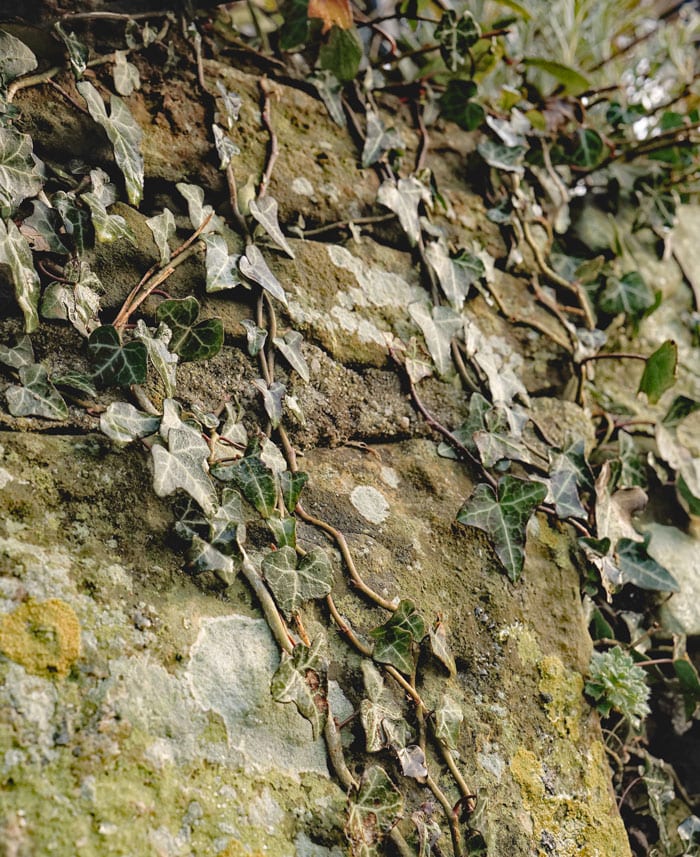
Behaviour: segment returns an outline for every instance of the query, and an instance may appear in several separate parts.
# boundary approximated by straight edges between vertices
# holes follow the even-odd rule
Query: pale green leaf
[[[468,295],[473,279],[470,272],[466,266],[459,264],[451,258],[446,248],[442,242],[429,242],[425,249],[425,255],[427,260],[437,277],[444,295],[455,310],[461,311],[465,299]]]
[[[631,271],[620,277],[612,276],[607,279],[605,287],[598,301],[598,305],[601,311],[610,314],[624,313],[632,320],[638,320],[654,303],[654,297],[651,290],[638,271]]]
[[[451,350],[451,339],[461,331],[463,322],[461,318],[451,307],[445,306],[432,307],[432,311],[428,304],[420,302],[414,302],[408,305],[409,315],[422,331],[429,352],[440,375],[446,375],[452,367]]]
[[[578,491],[578,484],[579,474],[568,456],[564,454],[557,454],[552,456],[549,475],[549,484],[550,490],[546,501],[553,503],[558,517],[562,519],[570,517],[586,520],[587,513],[581,502]]]
[[[382,767],[373,765],[364,770],[357,795],[350,802],[346,832],[352,844],[352,856],[361,854],[363,848],[367,848],[379,843],[394,824],[403,811],[404,799]]]
[[[286,307],[287,301],[285,293],[281,285],[269,268],[258,248],[254,245],[247,245],[245,255],[241,256],[238,263],[241,274],[249,280],[259,285]]]
[[[656,404],[663,393],[672,387],[676,379],[678,359],[678,346],[673,340],[667,340],[646,360],[645,367],[639,385],[638,392],[646,393],[648,401],[652,404]]]
[[[41,314],[44,318],[68,320],[82,336],[87,337],[100,326],[99,314],[100,306],[100,296],[88,283],[78,283],[72,286],[57,282],[53,282],[47,286],[42,297],[41,308]],[[95,281],[99,285],[99,280],[94,276]]]
[[[134,333],[135,337],[144,343],[151,363],[155,368],[163,383],[166,397],[170,398],[174,397],[176,388],[176,369],[178,361],[178,355],[173,353],[170,348],[172,333],[166,324],[161,323],[153,335],[142,319],[138,319]]]
[[[142,412],[129,403],[123,402],[112,402],[100,417],[100,430],[117,444],[124,445],[142,437],[146,437],[156,432],[160,424],[160,417]]]
[[[267,338],[267,329],[258,327],[254,322],[249,319],[243,319],[240,324],[245,328],[246,334],[248,354],[253,357],[256,356],[264,345]]]
[[[240,96],[235,93],[230,91],[218,80],[216,84],[224,110],[223,110],[228,129],[231,130],[239,118],[239,115],[242,104],[242,100]]]
[[[308,383],[310,377],[308,364],[302,352],[301,345],[303,341],[303,336],[298,331],[290,330],[285,333],[284,338],[278,337],[273,338],[273,343],[279,350],[290,364],[297,372],[304,382]]]
[[[293,513],[298,501],[300,494],[308,480],[308,474],[300,471],[295,472],[285,471],[279,474],[280,485],[283,501],[288,512]]]
[[[198,503],[207,516],[214,514],[218,505],[216,492],[208,471],[207,461],[209,454],[209,447],[199,432],[181,421],[179,425],[173,425],[168,431],[167,438],[168,448],[158,443],[151,448],[154,470],[153,483],[155,492],[160,498],[182,489]]]
[[[562,85],[567,93],[572,95],[576,95],[589,89],[590,87],[590,82],[580,71],[558,62],[538,57],[524,57],[522,61],[524,65],[541,70],[555,78],[557,82]]]
[[[20,366],[18,373],[22,386],[12,385],[7,388],[6,396],[10,413],[15,417],[35,416],[53,420],[65,420],[69,414],[67,405],[63,399],[49,379],[46,369],[39,364]]]
[[[212,130],[215,144],[220,161],[220,170],[226,170],[234,157],[240,153],[240,149],[218,124],[212,124]]]
[[[366,168],[379,161],[391,150],[398,150],[402,151],[405,147],[400,134],[394,127],[387,128],[379,115],[370,108],[366,109],[366,135],[362,155],[362,167]]]
[[[111,325],[102,325],[91,333],[88,340],[88,352],[94,366],[94,376],[97,383],[107,386],[114,385],[124,386],[143,383],[146,377],[147,351],[143,343],[139,341],[132,341],[123,346],[118,331]]]
[[[418,838],[418,857],[432,857],[432,855],[439,852],[439,842],[442,832],[437,822],[431,817],[430,810],[426,808],[426,811],[418,810],[412,814],[411,819],[416,827]]]
[[[277,428],[281,422],[283,411],[283,405],[286,389],[284,385],[274,380],[269,386],[264,379],[256,379],[252,382],[262,395],[264,407],[273,428]]]
[[[283,518],[273,515],[267,521],[278,548],[287,547],[296,548],[296,519],[291,516]]]
[[[456,750],[458,741],[460,728],[464,718],[463,710],[459,704],[446,694],[443,694],[440,705],[436,708],[434,713],[435,723],[435,734],[438,740],[451,750]]]
[[[351,81],[356,77],[363,54],[362,45],[355,29],[343,29],[334,25],[331,29],[326,42],[322,43],[319,52],[319,63],[322,69],[332,72],[339,81]]]
[[[115,89],[119,95],[128,96],[132,94],[134,90],[138,90],[141,84],[138,70],[136,66],[128,61],[126,52],[117,50],[114,53],[115,62],[113,70],[113,77]]]
[[[61,226],[61,218],[55,209],[48,206],[41,200],[35,199],[30,202],[34,208],[31,216],[25,218],[21,223],[20,230],[34,251],[49,252],[61,254],[68,254],[68,250],[59,236],[58,232]]]
[[[62,389],[67,389],[73,392],[93,399],[97,397],[97,392],[91,375],[71,370],[60,372],[60,374],[52,374],[52,381],[55,386]]]
[[[487,140],[477,145],[478,151],[488,165],[500,170],[522,174],[524,170],[522,162],[527,149],[523,146],[509,147],[491,140]]]
[[[341,128],[346,127],[346,120],[342,102],[343,85],[330,70],[318,69],[311,75],[307,77],[307,81],[316,89],[328,112],[333,121]]]
[[[278,220],[278,206],[277,201],[272,197],[267,195],[256,200],[251,200],[249,207],[250,213],[263,228],[272,239],[274,243],[290,256],[293,260],[295,257],[293,251],[286,238],[280,228]]]
[[[200,574],[207,571],[212,572],[226,585],[233,584],[237,571],[234,561],[231,557],[223,553],[212,544],[195,533],[191,537],[190,545],[185,553],[188,570],[191,574]]]
[[[30,337],[27,335],[23,335],[17,338],[16,344],[13,348],[0,344],[0,362],[8,366],[13,369],[19,369],[24,366],[29,366],[35,363],[34,353]]]
[[[38,326],[38,315],[37,310],[40,294],[40,282],[39,277],[34,267],[32,253],[26,241],[12,220],[7,220],[7,225],[0,219],[0,268],[7,266],[14,288],[15,297],[24,317],[24,326],[27,333],[33,332]],[[0,166],[0,184],[2,181],[2,170]],[[4,131],[0,127],[0,134]]]
[[[204,191],[200,186],[192,184],[182,183],[177,183],[176,188],[185,199],[188,205],[188,212],[189,218],[194,229],[199,229],[207,218],[211,218],[201,232],[203,234],[222,231],[222,224],[221,219],[214,215],[214,209],[209,205],[204,205]]]
[[[37,61],[33,52],[23,42],[7,32],[0,30],[0,86],[4,87],[14,79],[34,70],[37,66]]]
[[[166,206],[161,213],[145,220],[146,224],[153,234],[154,241],[158,249],[160,258],[159,262],[161,267],[164,267],[170,260],[171,253],[169,245],[169,240],[175,235],[176,227],[174,216],[170,210]]]
[[[420,236],[419,204],[429,199],[426,189],[414,176],[406,179],[399,179],[397,183],[388,179],[383,182],[377,193],[377,202],[393,211],[397,216],[411,246],[415,246]]]
[[[227,465],[219,464],[212,466],[212,473],[219,479],[223,481],[232,481],[239,489],[247,501],[265,518],[269,518],[275,509],[277,497],[277,483],[271,470],[257,456],[248,456],[232,464]]]
[[[260,567],[277,603],[284,614],[290,620],[305,601],[324,597],[330,593],[332,585],[333,575],[332,567],[325,551],[321,548],[313,548],[297,563],[296,551],[292,547],[286,546],[264,556]]]
[[[507,475],[498,480],[498,497],[490,485],[479,484],[458,514],[457,521],[484,530],[489,536],[493,544],[497,555],[511,580],[516,581],[521,573],[524,561],[525,532],[528,520],[534,510],[546,497],[546,487],[540,483],[530,482]]]
[[[91,118],[103,127],[113,148],[115,160],[124,176],[128,200],[133,205],[137,207],[142,198],[144,175],[144,164],[141,152],[142,130],[131,114],[125,103],[117,96],[112,96],[109,115],[98,91],[87,81],[80,81],[75,85],[87,103]]]
[[[365,748],[367,752],[378,752],[385,748],[392,746],[398,749],[404,747],[408,740],[409,727],[404,718],[397,715],[393,698],[387,697],[376,701],[369,699],[363,699],[360,704],[360,717],[365,734]]]
[[[82,198],[87,204],[91,213],[93,225],[97,239],[103,243],[110,243],[118,239],[126,239],[136,246],[136,240],[134,234],[121,215],[109,214],[106,209],[99,201],[95,194],[88,192],[82,194]]]
[[[44,181],[43,166],[33,153],[32,139],[29,135],[20,133],[11,127],[0,127],[0,214],[6,217],[12,214],[24,199],[34,196],[41,190]]]
[[[457,671],[455,660],[448,643],[446,625],[441,621],[437,621],[434,626],[429,629],[429,638],[431,650],[435,656],[446,668],[451,676],[455,676]]]
[[[237,267],[240,256],[239,254],[230,255],[226,241],[222,235],[211,233],[204,236],[204,240],[206,247],[206,290],[209,294],[232,288],[242,284],[240,277],[238,276]]]
[[[470,48],[481,38],[481,30],[470,11],[465,10],[458,16],[456,12],[447,8],[443,13],[433,34],[439,43],[441,56],[446,66],[451,72],[455,72],[468,61]]]
[[[296,645],[291,656],[283,652],[280,664],[272,679],[271,686],[271,695],[275,701],[283,703],[293,702],[301,715],[305,717],[311,724],[314,739],[322,733],[327,708],[326,695],[325,667],[320,652],[322,637],[317,637],[309,648],[301,643]],[[311,682],[309,673],[314,674]]]

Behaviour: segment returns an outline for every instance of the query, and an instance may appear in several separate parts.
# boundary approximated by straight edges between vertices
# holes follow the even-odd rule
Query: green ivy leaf
[[[149,359],[163,382],[166,397],[170,398],[174,397],[176,389],[176,369],[178,361],[178,356],[169,350],[172,334],[170,329],[161,323],[153,335],[143,320],[139,319],[134,333],[135,337],[144,343]]]
[[[284,385],[279,382],[274,381],[268,386],[267,382],[263,379],[256,379],[252,382],[262,395],[264,407],[273,428],[277,428],[281,422],[283,411],[283,405],[286,389]]]
[[[395,715],[391,708],[391,700],[384,705],[364,698],[360,704],[360,717],[365,734],[365,748],[367,752],[378,752],[392,744],[398,747],[405,746],[408,736],[408,725],[404,719]]]
[[[412,814],[411,819],[415,825],[418,836],[418,857],[429,857],[438,851],[439,846],[438,843],[442,833],[441,829],[434,819],[421,810],[417,810]]]
[[[137,246],[135,236],[122,215],[108,213],[101,194],[94,192],[86,192],[80,196],[87,204],[90,210],[94,229],[98,241],[102,243],[110,243],[119,239],[127,239],[133,246]],[[107,205],[112,204],[113,198]]]
[[[267,521],[278,548],[287,547],[296,548],[296,519],[292,516],[281,518],[273,514]]]
[[[440,283],[443,292],[452,307],[457,311],[461,311],[471,285],[474,281],[472,274],[468,267],[459,263],[451,258],[444,243],[437,241],[427,243],[425,250],[426,259],[435,273]],[[483,263],[481,269],[483,275]]]
[[[192,296],[181,299],[169,299],[162,302],[156,310],[156,320],[167,325],[172,332],[169,349],[177,354],[183,362],[190,362],[209,359],[217,354],[223,346],[224,334],[222,321],[218,317],[196,322],[200,308],[198,300]]]
[[[678,346],[673,340],[667,340],[651,355],[647,358],[643,374],[639,384],[638,392],[646,394],[650,404],[656,404],[665,391],[669,389],[674,385],[676,378],[678,358]]]
[[[23,335],[17,338],[16,344],[13,348],[0,344],[0,362],[8,366],[13,369],[19,369],[24,366],[29,366],[35,363],[34,352],[29,335]]]
[[[421,201],[426,199],[426,189],[419,180],[412,176],[406,179],[399,179],[397,183],[388,179],[381,184],[377,193],[377,202],[393,211],[397,216],[411,246],[415,246],[420,236],[420,223],[418,209]]]
[[[590,89],[590,81],[580,72],[568,66],[558,62],[538,57],[526,57],[521,60],[525,66],[540,69],[555,78],[564,88],[565,92],[575,95]]]
[[[60,216],[67,235],[71,236],[77,253],[82,255],[92,239],[91,218],[87,211],[76,206],[74,194],[58,191],[54,195],[52,200],[54,207]]]
[[[604,144],[602,139],[598,133],[591,129],[587,129],[579,128],[576,133],[577,137],[576,146],[573,151],[570,158],[571,162],[577,166],[583,168],[590,169],[596,166],[602,158],[604,150]]]
[[[278,202],[272,197],[268,195],[256,200],[251,200],[249,207],[250,213],[263,228],[272,239],[275,244],[279,247],[293,259],[295,258],[294,253],[290,246],[279,225],[278,216]]]
[[[275,508],[277,496],[277,484],[271,470],[256,456],[248,456],[232,464],[226,465],[212,465],[212,473],[221,481],[232,481],[240,490],[247,501],[265,518],[270,518]]]
[[[434,35],[440,45],[440,53],[445,64],[450,71],[455,72],[466,62],[469,55],[469,50],[481,37],[481,31],[471,12],[465,10],[459,17],[452,9],[444,11],[438,24],[434,31]]]
[[[301,349],[301,345],[303,341],[303,336],[298,331],[290,330],[285,333],[284,338],[278,337],[273,338],[273,343],[283,355],[287,361],[297,372],[305,383],[308,383],[310,378],[309,368]]]
[[[632,320],[638,319],[654,304],[654,296],[639,272],[632,271],[619,278],[614,276],[607,279],[605,287],[597,303],[601,311],[613,315],[624,313]]]
[[[525,154],[527,150],[525,146],[518,146],[510,147],[490,140],[486,140],[478,145],[477,148],[479,153],[489,166],[508,172],[514,172],[518,174],[522,174],[524,170],[522,163]]]
[[[412,643],[418,643],[424,637],[426,632],[424,620],[416,610],[412,600],[402,600],[397,609],[387,622],[368,633],[375,641],[372,658],[381,663],[389,663],[405,674],[411,674],[413,668]]]
[[[70,63],[76,78],[80,78],[85,71],[87,67],[89,52],[87,46],[82,43],[73,32],[67,34],[63,29],[59,21],[54,24],[54,29],[63,42],[67,50]]]
[[[308,9],[308,0],[284,0],[279,10],[282,20],[279,31],[280,49],[284,51],[290,51],[303,45],[307,42],[309,28]]]
[[[549,485],[550,489],[548,498],[554,505],[558,517],[564,519],[568,517],[586,520],[587,514],[581,502],[578,491],[579,474],[567,454],[556,454],[551,457],[551,462],[549,474]]]
[[[19,376],[22,386],[10,385],[6,391],[9,412],[15,417],[36,416],[53,420],[65,420],[69,414],[68,407],[63,399],[49,379],[46,369],[39,364],[21,366],[18,371]]]
[[[143,342],[133,341],[122,347],[118,331],[111,325],[102,325],[91,333],[88,340],[88,352],[95,368],[94,375],[96,382],[105,386],[117,385],[124,386],[144,383],[146,376],[147,352]]]
[[[351,852],[354,857],[371,853],[369,850],[383,839],[385,833],[390,830],[403,811],[404,798],[381,766],[370,766],[364,771],[356,797],[350,801],[346,832],[351,843]]]
[[[153,434],[158,430],[160,423],[160,417],[151,415],[138,410],[130,403],[122,402],[112,402],[100,417],[100,430],[108,437],[119,445],[125,445],[137,439]]]
[[[3,30],[0,30],[0,86],[3,88],[13,80],[37,68],[37,61],[33,52],[20,40]]]
[[[283,501],[290,514],[294,512],[300,495],[309,478],[307,473],[299,471],[293,473],[290,471],[283,471],[279,477]]]
[[[15,296],[24,317],[24,325],[26,333],[32,333],[38,326],[38,315],[37,310],[40,294],[40,282],[39,277],[34,267],[32,253],[25,239],[21,234],[12,220],[7,220],[7,225],[0,219],[0,267],[7,266],[13,283]],[[0,186],[2,181],[2,171],[0,167]]]
[[[139,125],[134,119],[125,103],[117,95],[111,96],[110,115],[107,114],[105,105],[99,93],[89,81],[80,81],[75,85],[87,103],[89,113],[94,120],[103,127],[113,148],[115,160],[124,176],[128,199],[132,205],[138,206],[142,198],[144,177],[144,168],[143,157],[140,150],[143,133]]]
[[[339,81],[351,81],[356,77],[363,54],[362,45],[354,28],[345,30],[333,24],[326,42],[319,49],[319,63],[322,69],[332,72]]]
[[[452,369],[451,348],[451,340],[463,327],[462,319],[451,307],[445,306],[432,307],[432,311],[428,304],[421,302],[413,302],[408,305],[409,315],[422,331],[430,354],[440,375],[445,375]]]
[[[487,429],[486,416],[492,408],[491,403],[479,393],[473,393],[469,400],[469,413],[466,421],[452,432],[460,443],[474,455],[478,454],[478,450],[473,438],[476,432]],[[443,457],[457,459],[459,454],[452,446],[446,443],[439,443],[438,448],[438,454]]]
[[[455,751],[458,741],[460,728],[464,718],[464,714],[460,705],[447,695],[443,694],[441,704],[436,708],[434,713],[435,723],[435,734],[438,740],[450,749]]]
[[[44,318],[68,320],[83,337],[87,337],[100,326],[99,314],[100,306],[100,292],[104,291],[102,284],[96,275],[90,271],[87,265],[80,265],[78,275],[80,279],[71,286],[58,282],[50,283],[44,291],[41,304],[41,313]]]
[[[189,572],[196,575],[209,571],[214,573],[225,585],[232,585],[237,573],[233,559],[219,550],[210,543],[196,534],[192,534],[190,545],[185,553],[185,558]]]
[[[700,402],[682,395],[676,397],[672,403],[662,421],[663,424],[669,428],[675,428],[681,420],[700,409]]]
[[[330,593],[332,587],[333,573],[331,564],[325,551],[321,548],[313,548],[301,559],[297,568],[297,556],[294,548],[286,546],[266,555],[262,560],[261,567],[265,578],[278,605],[289,621],[305,601],[324,597]]]
[[[216,491],[208,472],[207,460],[209,455],[209,448],[199,431],[180,421],[167,429],[167,440],[168,448],[158,443],[151,448],[154,466],[154,476],[153,483],[155,492],[160,498],[182,489],[198,503],[207,516],[213,515],[218,507]],[[162,433],[164,421],[161,421]]]
[[[650,537],[648,534],[642,542],[626,538],[619,539],[615,548],[623,583],[631,583],[641,589],[656,591],[667,591],[676,592],[681,589],[672,574],[649,555],[647,549]]]
[[[366,111],[366,133],[361,162],[363,168],[367,168],[382,159],[386,153],[392,150],[404,151],[404,143],[399,133],[392,127],[387,128],[379,115],[369,107]]]
[[[482,125],[486,117],[485,111],[481,105],[471,100],[476,95],[477,89],[476,85],[472,80],[451,79],[448,83],[445,91],[439,101],[441,113],[446,120],[454,122],[465,130],[472,131]]]
[[[440,619],[429,629],[429,638],[431,650],[433,654],[446,668],[451,676],[455,676],[457,671],[455,660],[448,643],[446,626]]]
[[[237,268],[241,254],[229,254],[227,243],[223,236],[211,232],[203,237],[206,247],[206,293],[213,293],[232,288],[242,284],[242,281],[238,275]]]
[[[241,274],[249,280],[258,284],[272,296],[278,300],[287,307],[287,300],[283,289],[279,282],[272,273],[256,245],[247,245],[244,255],[240,257],[238,264]]]
[[[43,165],[33,153],[32,138],[28,135],[19,133],[13,127],[0,127],[0,216],[9,217],[24,199],[35,196],[42,188],[44,180]]]
[[[202,229],[202,234],[206,234],[212,232],[221,232],[222,221],[214,213],[214,209],[209,205],[204,205],[204,191],[200,186],[186,183],[177,183],[176,188],[187,202],[188,208],[188,215],[192,225],[195,230],[199,229],[207,218],[209,218],[207,225]]]
[[[141,85],[139,73],[137,67],[128,61],[126,51],[116,50],[114,54],[115,61],[113,69],[113,79],[115,88],[118,94],[122,96],[128,96],[132,94],[134,90],[139,89]]]
[[[629,488],[635,486],[647,487],[647,482],[645,465],[638,452],[632,436],[621,429],[618,434],[620,473],[616,488]]]
[[[341,128],[346,128],[346,120],[342,102],[343,85],[333,73],[327,70],[319,69],[307,77],[307,81],[314,86],[325,106],[332,120]]]
[[[327,697],[325,675],[326,670],[320,653],[322,638],[318,636],[309,647],[300,643],[295,646],[291,656],[283,652],[280,664],[272,679],[271,686],[271,695],[275,701],[283,703],[293,702],[301,715],[311,722],[313,738],[317,738],[322,732],[327,712]]]
[[[24,219],[21,225],[20,230],[30,245],[32,249],[43,252],[49,252],[61,254],[68,254],[68,250],[57,233],[61,224],[60,218],[55,208],[50,208],[41,200],[35,199],[31,201],[33,208],[32,215]]]
[[[248,354],[253,357],[256,356],[264,345],[267,338],[267,329],[258,327],[252,320],[244,319],[240,322],[246,332],[247,346]]]
[[[511,580],[516,581],[521,573],[524,561],[525,534],[527,523],[533,511],[546,497],[546,487],[540,483],[530,482],[507,475],[498,480],[498,497],[490,485],[479,484],[457,515],[457,520],[464,524],[482,529],[489,535],[498,557]]]
[[[152,233],[154,241],[158,249],[160,258],[159,261],[161,267],[164,267],[170,260],[171,253],[169,245],[169,240],[175,235],[176,229],[175,219],[171,211],[166,206],[161,213],[145,220],[146,224]]]

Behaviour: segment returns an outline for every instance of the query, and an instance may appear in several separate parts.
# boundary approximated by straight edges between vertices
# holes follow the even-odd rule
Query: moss
[[[537,666],[540,677],[538,687],[544,701],[546,711],[549,719],[562,737],[568,737],[576,742],[580,736],[580,722],[582,715],[583,678],[576,670],[567,669],[557,656],[547,656],[539,661]]]
[[[76,614],[68,604],[59,599],[49,599],[45,601],[28,600],[13,611],[2,616],[0,620],[0,650],[10,659],[20,664],[33,675],[65,677],[80,655],[80,625]]]

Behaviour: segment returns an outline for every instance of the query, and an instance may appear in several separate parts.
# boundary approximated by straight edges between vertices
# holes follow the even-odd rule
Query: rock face
[[[3,793],[0,832],[6,855],[329,855],[345,854],[346,790],[336,777],[324,743],[293,705],[272,701],[269,685],[281,656],[255,597],[243,581],[189,576],[172,532],[172,505],[153,494],[149,455],[139,448],[118,449],[99,433],[97,419],[76,406],[64,424],[2,414],[0,474],[0,761]],[[420,693],[431,710],[448,697],[464,716],[453,755],[477,800],[469,823],[483,835],[489,854],[624,857],[631,852],[615,806],[597,717],[581,695],[590,649],[579,593],[579,571],[571,563],[569,535],[538,515],[530,521],[524,575],[515,585],[503,575],[485,535],[454,520],[476,477],[464,463],[440,457],[428,427],[410,404],[386,341],[421,335],[407,307],[428,295],[411,255],[391,233],[359,234],[348,243],[290,239],[296,259],[272,255],[270,265],[290,297],[280,324],[303,332],[308,385],[284,364],[279,371],[303,410],[307,421],[290,432],[310,481],[304,495],[305,510],[343,532],[363,579],[387,600],[408,599],[445,630],[456,666],[452,672],[433,660],[421,670]],[[270,187],[286,224],[303,215],[308,226],[363,217],[375,202],[377,176],[357,168],[357,153],[348,135],[332,124],[320,102],[297,89],[275,85],[274,119],[282,151]],[[254,315],[247,291],[204,295],[202,261],[194,256],[167,281],[171,295],[199,294],[205,315],[223,317],[227,343],[214,360],[180,368],[177,398],[206,412],[236,396],[253,423],[264,422],[240,320]],[[204,185],[213,203],[223,197],[224,179],[213,167],[203,116],[186,78],[168,83],[171,108],[149,113],[154,92],[146,89],[129,101],[145,132],[146,174],[159,189],[158,204],[177,197],[172,185],[186,177]],[[468,309],[485,334],[498,340],[554,430],[586,437],[589,426],[575,405],[556,401],[565,383],[557,343],[531,329],[510,325],[478,295]],[[325,635],[330,707],[338,721],[349,719],[340,739],[362,759],[364,736],[355,713],[363,700],[361,657],[349,649],[321,602],[303,614],[307,633]],[[503,255],[499,234],[453,165],[467,136],[448,145],[451,130],[435,133],[435,168],[450,212],[439,219],[447,234]],[[43,157],[60,161],[69,152],[95,162],[91,139],[59,96],[29,89],[16,99]],[[92,261],[107,289],[103,306],[112,313],[158,254],[140,217],[125,208],[140,242],[133,252],[118,245],[99,246]],[[260,131],[257,79],[211,61],[205,72],[242,96],[238,181],[261,170],[267,137]],[[363,640],[387,616],[349,585],[344,562],[323,530],[299,522],[301,544],[327,546],[334,564],[333,599],[340,614]],[[466,414],[467,398],[451,376],[423,382],[424,400],[446,425],[455,426]],[[43,324],[33,341],[38,355],[78,368],[85,358],[74,330]],[[523,283],[495,271],[496,286],[515,314],[536,316]],[[412,837],[411,812],[433,798],[417,779],[407,787],[403,836]],[[385,676],[383,704],[397,715],[411,711],[402,688]],[[430,767],[452,806],[461,798],[443,763],[429,754]],[[17,317],[1,322],[3,343],[20,327]],[[375,756],[392,771],[396,761],[386,749]],[[164,396],[155,384],[148,391],[156,403]],[[250,543],[263,547],[252,522]],[[418,142],[405,130],[409,154]]]

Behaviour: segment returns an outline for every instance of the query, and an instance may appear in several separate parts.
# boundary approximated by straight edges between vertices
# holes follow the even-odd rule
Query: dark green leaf
[[[571,443],[562,453],[567,459],[569,464],[576,473],[576,480],[579,487],[590,492],[594,491],[594,477],[585,455],[585,444],[582,438]]]
[[[4,267],[9,268],[9,275],[14,287],[15,297],[24,317],[25,333],[32,333],[38,326],[38,314],[37,309],[40,296],[40,280],[34,266],[32,254],[30,247],[11,219],[7,221],[7,226],[0,218],[0,270]],[[2,179],[0,168],[0,189]]]
[[[76,205],[74,195],[59,191],[54,195],[52,200],[54,207],[60,216],[67,234],[72,237],[76,252],[81,255],[90,242],[92,233],[90,216],[86,210]]]
[[[444,11],[438,24],[434,31],[434,35],[440,45],[440,52],[445,64],[450,71],[455,72],[468,61],[469,49],[481,38],[481,31],[472,14],[466,10],[458,17],[456,12],[449,9]]]
[[[700,409],[700,402],[685,396],[681,395],[675,398],[670,407],[667,413],[662,420],[663,424],[671,428],[677,426],[679,422],[692,413]]]
[[[674,653],[673,668],[679,683],[681,692],[683,696],[686,714],[687,719],[691,719],[695,714],[696,709],[700,703],[700,680],[697,669],[685,652],[681,658]]]
[[[285,0],[279,11],[282,17],[282,21],[279,32],[280,36],[280,50],[289,51],[306,43],[309,29],[308,8],[308,0]]]
[[[63,399],[49,379],[46,369],[39,364],[20,366],[18,373],[22,386],[10,385],[6,391],[9,412],[16,417],[35,416],[53,420],[65,420],[69,414],[67,405]]]
[[[194,533],[191,537],[190,545],[185,554],[188,570],[195,575],[208,571],[213,572],[227,585],[231,585],[237,573],[233,559],[216,548],[209,542]]]
[[[524,65],[540,69],[555,78],[564,88],[567,93],[576,95],[590,88],[590,83],[588,79],[578,71],[570,67],[558,62],[538,57],[525,57],[522,61]]]
[[[623,312],[632,319],[639,319],[654,303],[654,296],[639,272],[633,270],[620,278],[612,276],[607,279],[605,287],[599,299],[599,307],[603,312],[615,315]]]
[[[485,121],[485,112],[482,106],[471,100],[477,92],[476,84],[470,80],[453,79],[448,82],[447,88],[439,100],[441,114],[446,120],[454,122],[467,131],[472,131],[479,127]]]
[[[90,375],[70,370],[56,375],[55,373],[51,378],[55,386],[60,388],[67,389],[84,396],[87,396],[94,399],[97,395],[97,391],[93,383],[92,375]]]
[[[383,663],[389,663],[405,674],[411,674],[413,667],[413,643],[421,640],[425,634],[425,622],[415,609],[413,602],[404,599],[399,605],[392,617],[384,624],[370,631],[370,635],[375,641],[373,652],[373,658],[377,661]]]
[[[346,832],[352,844],[352,856],[358,857],[367,853],[367,849],[380,842],[402,812],[404,802],[402,796],[381,766],[370,766],[364,771],[357,796],[350,803]]]
[[[362,45],[354,29],[342,29],[335,24],[331,29],[326,43],[322,44],[319,53],[319,63],[322,69],[332,72],[339,81],[350,81],[356,77],[363,54]]]
[[[469,402],[469,414],[467,420],[452,432],[454,436],[471,454],[479,454],[473,438],[476,432],[487,429],[486,415],[492,408],[491,403],[479,393],[472,393]],[[445,457],[458,459],[458,453],[448,443],[441,443],[438,447],[438,454]]]
[[[76,78],[80,78],[86,69],[88,60],[89,52],[87,46],[81,42],[73,32],[66,33],[63,29],[59,21],[53,24],[55,30],[63,42],[67,50],[70,63]]]
[[[212,474],[222,481],[232,481],[239,489],[247,501],[265,518],[269,518],[275,508],[277,496],[277,485],[272,471],[256,456],[249,456],[229,465],[212,465]]]
[[[297,554],[293,547],[285,546],[266,555],[262,560],[261,567],[265,578],[278,605],[289,621],[305,601],[324,597],[330,593],[333,579],[333,571],[326,552],[320,548],[314,548],[303,557],[297,566]]]
[[[577,132],[576,146],[573,151],[570,157],[571,162],[579,167],[589,169],[595,167],[600,161],[603,155],[604,149],[604,144],[602,139],[598,133],[591,129],[586,129],[580,128]]]
[[[173,334],[169,344],[170,350],[177,354],[183,362],[189,362],[209,359],[220,351],[224,340],[223,322],[218,317],[196,322],[199,312],[199,302],[192,295],[182,299],[167,299],[157,307],[156,316],[157,322],[166,324]]]
[[[618,541],[615,550],[624,583],[631,583],[643,590],[679,592],[679,586],[672,574],[649,555],[647,549],[649,538],[648,535],[643,542],[623,538]]]
[[[130,341],[126,346],[122,346],[118,331],[111,325],[102,325],[92,332],[88,340],[88,352],[95,368],[94,376],[97,383],[107,386],[115,385],[124,386],[144,383],[146,376],[147,352],[142,341]]]
[[[663,393],[672,387],[676,379],[678,356],[678,346],[673,340],[667,340],[651,355],[647,358],[644,371],[639,385],[638,392],[646,393],[648,400],[651,404],[656,404]]]
[[[285,506],[290,513],[293,513],[301,493],[308,480],[308,474],[304,472],[298,471],[293,473],[289,471],[283,471],[279,476],[282,496]]]
[[[274,515],[266,519],[272,533],[278,548],[287,547],[296,548],[296,519],[292,516],[283,518]]]
[[[525,530],[531,514],[546,496],[546,487],[540,483],[530,482],[506,475],[500,479],[498,485],[498,497],[490,485],[479,484],[458,514],[457,519],[462,523],[482,529],[489,535],[498,556],[510,579],[514,581],[520,576],[524,561]]]
[[[293,702],[301,715],[311,723],[314,740],[322,733],[327,711],[325,669],[320,652],[322,637],[317,637],[309,648],[301,643],[296,645],[291,656],[283,652],[280,664],[272,679],[271,686],[271,695],[275,701],[283,703]]]

